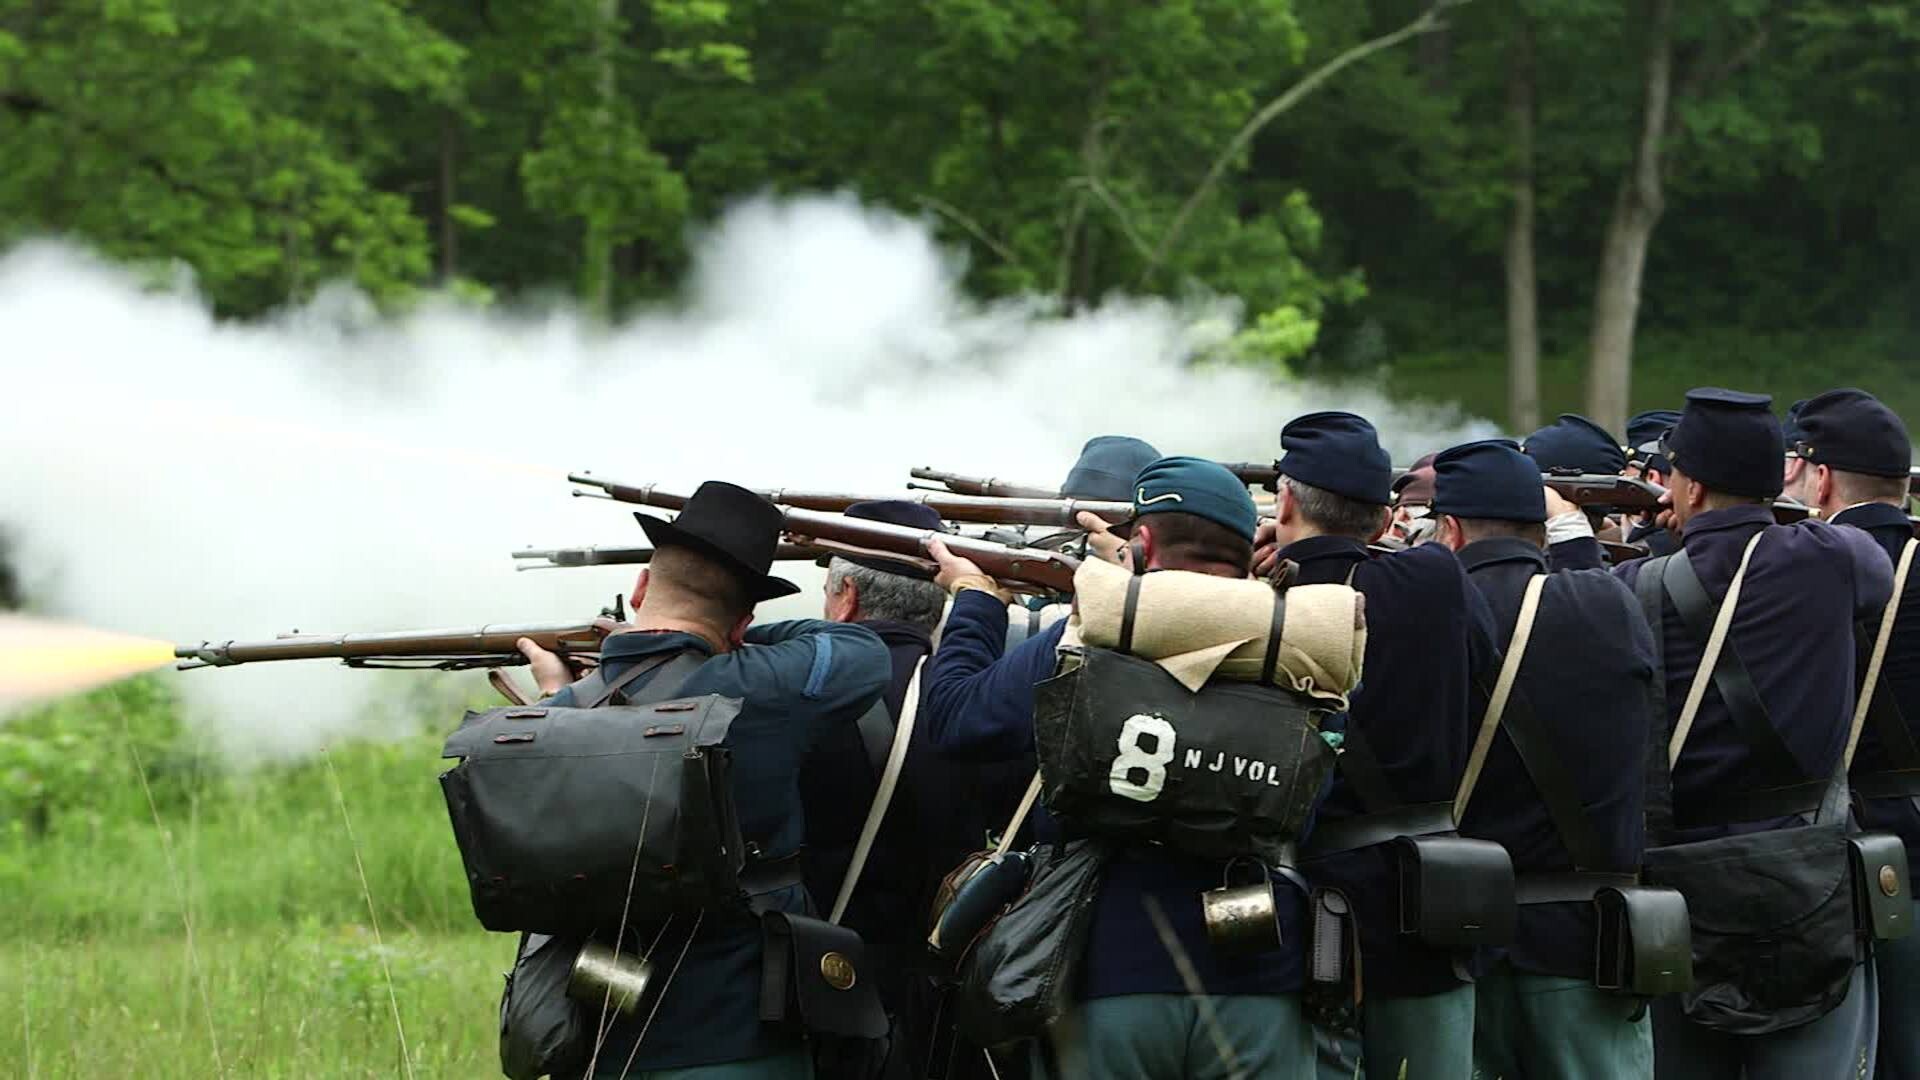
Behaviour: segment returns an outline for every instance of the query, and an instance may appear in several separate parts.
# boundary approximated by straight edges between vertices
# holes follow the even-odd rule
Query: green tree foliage
[[[1228,156],[1217,187],[1204,181],[1247,122],[1309,71],[1421,15],[1433,0],[780,0],[482,0],[102,0],[87,4],[0,0],[0,242],[49,231],[79,235],[116,257],[191,265],[224,312],[255,313],[342,275],[391,300],[432,282],[486,297],[567,288],[607,311],[668,289],[684,265],[687,227],[756,192],[839,189],[927,218],[968,255],[969,284],[984,294],[1037,293],[1071,309],[1119,292],[1230,294],[1244,301],[1249,328],[1228,351],[1258,362],[1436,372],[1462,386],[1502,363],[1515,192],[1512,60],[1522,25],[1531,29],[1533,238],[1541,355],[1555,372],[1586,356],[1603,241],[1640,144],[1653,0],[1478,0],[1446,8],[1443,27],[1355,62]],[[1673,105],[1658,151],[1662,196],[1636,307],[1643,367],[1720,348],[1734,329],[1760,340],[1832,329],[1849,334],[1848,352],[1882,353],[1913,330],[1920,145],[1901,138],[1920,99],[1920,0],[1671,2]]]
[[[142,260],[184,260],[226,308],[255,310],[334,276],[347,276],[377,292],[394,293],[423,278],[430,256],[426,232],[403,194],[378,188],[369,176],[410,152],[383,123],[388,104],[402,98],[447,99],[458,93],[459,46],[434,32],[397,2],[315,0],[109,0],[85,5],[3,0],[0,14],[0,239],[51,229],[81,235],[111,254]]]

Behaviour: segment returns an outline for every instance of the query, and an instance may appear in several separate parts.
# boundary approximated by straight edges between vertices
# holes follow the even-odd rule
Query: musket
[[[928,541],[938,538],[955,554],[974,562],[987,574],[1003,582],[1061,594],[1072,592],[1072,580],[1081,560],[1060,552],[1036,547],[1016,547],[987,540],[782,505],[782,532],[838,553],[868,555],[925,565]],[[670,510],[683,509],[688,497],[649,485],[637,487],[603,480],[588,474],[574,474],[568,479],[604,491],[608,499]]]
[[[610,617],[586,623],[493,624],[480,627],[334,635],[287,633],[271,640],[204,642],[174,648],[180,670],[261,662],[315,659],[340,659],[349,667],[455,670],[509,666],[526,662],[516,645],[523,637],[550,651],[596,664],[603,639],[616,623]]]
[[[588,546],[556,549],[524,549],[513,553],[517,571],[554,568],[612,565],[643,565],[650,562],[656,549],[649,547],[610,547]],[[831,553],[825,548],[783,543],[778,546],[774,557],[776,561],[811,561]]]
[[[910,474],[914,479],[930,481],[944,485],[946,490],[954,494],[991,497],[1053,499],[1061,497],[1058,490],[1035,485],[1022,484],[991,477],[977,477],[921,467],[910,470]],[[933,490],[912,485],[908,485],[916,490]]]
[[[1580,506],[1606,506],[1632,513],[1657,512],[1665,507],[1666,489],[1656,484],[1635,478],[1608,474],[1564,475],[1548,473],[1543,476],[1545,486],[1554,489],[1570,502]],[[1778,524],[1792,524],[1814,515],[1812,508],[1788,499],[1780,499],[1772,502],[1770,507]]]
[[[1069,529],[1077,527],[1077,514],[1088,511],[1109,522],[1127,521],[1132,515],[1132,504],[1127,502],[1070,499],[1066,498],[989,497],[925,491],[878,495],[787,489],[759,489],[755,492],[773,503],[802,510],[838,513],[859,502],[887,500],[917,503],[933,509],[943,520],[970,523],[1041,525]],[[586,473],[569,474],[569,481],[594,489],[617,501],[677,510],[684,506],[685,497],[661,492],[657,485],[625,485]],[[575,495],[592,495],[577,490]]]
[[[1257,487],[1270,492],[1277,491],[1279,472],[1276,462],[1259,463],[1251,462],[1222,462],[1220,463],[1244,483],[1251,487]]]

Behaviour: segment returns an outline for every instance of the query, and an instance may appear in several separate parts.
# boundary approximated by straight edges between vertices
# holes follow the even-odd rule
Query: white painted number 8
[[[1166,767],[1174,758],[1175,731],[1172,725],[1162,717],[1136,713],[1124,722],[1117,741],[1119,751],[1110,768],[1110,789],[1114,794],[1144,802],[1154,801],[1162,791],[1166,778]],[[1141,746],[1142,736],[1153,736],[1154,750],[1148,751]],[[1145,774],[1137,780],[1136,774]]]

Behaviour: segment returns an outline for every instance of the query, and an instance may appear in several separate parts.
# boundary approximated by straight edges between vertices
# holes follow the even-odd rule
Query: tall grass
[[[365,894],[325,761],[321,758],[236,772],[201,753],[180,729],[172,700],[153,684],[136,684],[12,721],[0,733],[0,888],[9,931],[0,941],[0,1074],[27,1077],[398,1077],[406,1074],[385,972],[390,971],[416,1077],[496,1076],[497,997],[514,940],[477,929],[437,783],[439,739],[430,735],[337,745],[329,751],[366,873]],[[385,936],[377,946],[369,925],[368,892]],[[191,956],[184,925],[189,914],[195,929]]]

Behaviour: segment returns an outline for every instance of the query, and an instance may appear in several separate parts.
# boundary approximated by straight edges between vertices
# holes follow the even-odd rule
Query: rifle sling
[[[1716,796],[1711,807],[1683,815],[1676,810],[1674,824],[1681,828],[1704,827],[1815,813],[1815,820],[1826,820],[1843,804],[1846,790],[1844,762],[1838,763],[1833,777],[1809,780],[1799,768],[1771,721],[1747,670],[1730,642],[1731,609],[1709,598],[1684,549],[1666,560],[1660,574],[1660,584],[1689,633],[1705,635],[1706,646],[1667,755],[1676,764],[1701,702],[1706,676],[1720,693],[1735,730],[1748,745],[1758,768],[1772,780],[1761,788]],[[1751,539],[1727,594],[1736,604],[1739,588],[1761,533]]]
[[[1771,721],[1770,716],[1729,634],[1721,649],[1711,680],[1740,737],[1744,740],[1767,789],[1787,788],[1807,779]],[[1710,638],[1721,605],[1711,599],[1697,575],[1685,550],[1674,555],[1665,565],[1662,582],[1684,626],[1691,635],[1704,642]],[[1754,819],[1727,818],[1731,821]]]

